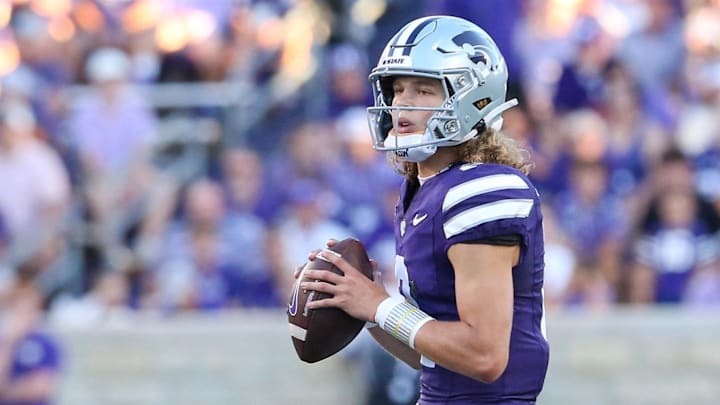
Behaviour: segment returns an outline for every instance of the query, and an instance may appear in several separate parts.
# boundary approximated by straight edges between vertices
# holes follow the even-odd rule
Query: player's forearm
[[[494,382],[504,371],[507,365],[508,357],[507,344],[487,333],[484,334],[463,321],[447,322],[435,320],[427,323],[416,334],[414,343],[416,351],[424,355],[438,364],[446,368],[486,383]]]
[[[438,321],[411,303],[399,297],[384,299],[377,308],[374,321],[390,336],[433,361],[449,369],[486,383],[494,381],[502,374],[507,365],[510,329],[509,324],[506,331],[502,322],[487,322],[477,321],[477,325],[483,325],[479,328],[465,321],[446,322]]]
[[[394,356],[415,369],[421,369],[420,361],[420,357],[418,353],[392,336],[388,334],[379,327],[375,327],[368,330],[381,347]]]

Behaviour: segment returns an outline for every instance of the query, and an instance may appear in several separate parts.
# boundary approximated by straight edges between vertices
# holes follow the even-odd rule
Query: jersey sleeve
[[[484,175],[467,176],[455,185],[449,188],[443,200],[442,209],[443,231],[445,238],[445,252],[454,244],[466,242],[476,242],[501,236],[518,235],[522,244],[527,240],[539,199],[536,190],[527,179],[519,173],[504,172]]]

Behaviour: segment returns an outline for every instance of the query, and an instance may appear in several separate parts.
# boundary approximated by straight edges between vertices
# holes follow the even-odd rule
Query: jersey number
[[[413,296],[412,292],[411,283],[405,263],[405,258],[402,256],[396,255],[395,264],[395,274],[399,284],[399,291],[409,302],[418,307],[420,307]],[[435,362],[421,354],[420,362],[424,367],[435,368]]]
[[[414,305],[419,306],[413,297],[410,285],[411,280],[409,278],[408,272],[405,263],[405,258],[402,256],[396,255],[395,262],[395,274],[399,284],[399,290],[402,295]]]

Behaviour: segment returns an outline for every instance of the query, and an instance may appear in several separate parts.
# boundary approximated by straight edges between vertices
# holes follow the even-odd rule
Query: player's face
[[[445,91],[440,81],[435,79],[405,76],[399,76],[393,82],[393,100],[392,105],[402,107],[439,107],[445,99]],[[401,111],[393,110],[392,115],[394,131],[398,135],[420,133],[425,131],[427,122],[434,112],[430,110]]]

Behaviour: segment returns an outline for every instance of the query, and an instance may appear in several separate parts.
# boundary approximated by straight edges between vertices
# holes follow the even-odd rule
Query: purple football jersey
[[[436,404],[533,403],[543,386],[549,358],[549,348],[544,334],[543,299],[544,246],[540,200],[536,190],[526,176],[512,167],[494,164],[457,164],[426,181],[417,191],[405,180],[396,210],[395,231],[397,244],[396,273],[404,296],[434,318],[444,321],[458,321],[459,317],[455,299],[455,280],[453,268],[447,256],[448,249],[455,243],[474,242],[496,237],[516,235],[520,237],[520,261],[513,269],[514,309],[508,365],[502,376],[493,384],[486,384],[436,365],[429,359],[423,359],[422,383],[420,404]]]

